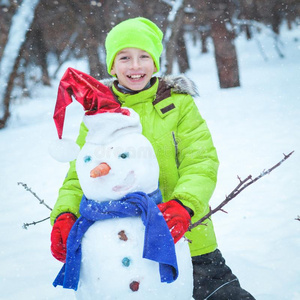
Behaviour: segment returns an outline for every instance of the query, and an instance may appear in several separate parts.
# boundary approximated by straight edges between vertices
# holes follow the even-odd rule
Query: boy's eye
[[[91,161],[92,159],[92,157],[90,156],[85,156],[83,159],[85,163],[87,163]]]
[[[120,153],[119,158],[125,159],[129,157],[129,153],[127,152],[125,152],[121,154]]]
[[[124,56],[120,57],[120,60],[128,60],[130,58],[127,56]]]
[[[142,55],[141,58],[149,58],[151,56],[147,55]]]

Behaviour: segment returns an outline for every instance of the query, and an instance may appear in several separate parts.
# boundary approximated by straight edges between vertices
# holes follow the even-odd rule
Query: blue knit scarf
[[[143,258],[149,259],[159,263],[159,267],[161,282],[165,282],[170,283],[176,280],[178,276],[178,270],[174,242],[167,225],[157,206],[161,201],[161,194],[159,189],[148,195],[142,192],[131,193],[119,200],[103,202],[100,203],[87,199],[84,195],[81,201],[80,210],[81,215],[71,229],[67,242],[67,249],[66,262],[60,271],[53,283],[54,286],[61,285],[65,288],[77,290],[80,274],[81,252],[81,241],[83,236],[90,226],[96,221],[114,218],[120,218],[140,216],[145,226],[145,233],[143,254]]]

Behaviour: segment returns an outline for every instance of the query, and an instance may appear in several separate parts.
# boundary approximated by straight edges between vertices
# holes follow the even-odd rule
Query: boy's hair
[[[153,60],[158,72],[160,68],[159,59],[162,52],[163,48],[162,42],[163,34],[156,24],[145,18],[139,17],[137,18],[129,19],[122,22],[115,26],[108,34],[105,41],[107,70],[110,75],[111,70],[116,54],[120,51],[125,48],[138,48],[143,50],[150,54]]]

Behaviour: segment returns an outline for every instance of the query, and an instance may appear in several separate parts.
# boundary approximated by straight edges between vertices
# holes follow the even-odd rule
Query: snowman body
[[[159,264],[154,261],[143,258],[143,251],[145,231],[145,227],[140,217],[130,217],[96,221],[83,236],[81,245],[82,255],[78,288],[76,292],[76,298],[82,300],[95,299],[131,299],[156,300],[169,299],[188,300],[192,299],[193,281],[191,260],[188,242],[182,238],[175,246],[179,274],[177,279],[171,283],[162,283],[160,279]],[[102,137],[97,136],[99,130],[91,130],[96,126],[91,116],[86,124],[90,130],[86,141],[77,158],[76,169],[81,186],[86,198],[97,202],[118,200],[129,193],[140,192],[149,194],[158,189],[159,168],[154,151],[151,144],[141,133],[140,124],[138,130],[134,130],[132,124],[123,130],[117,130],[106,136],[102,129]],[[99,165],[105,163],[110,167],[108,174],[94,178],[90,177],[90,172]],[[131,117],[136,115],[131,112]],[[107,125],[107,120],[103,123]]]
[[[89,228],[82,240],[82,258],[79,285],[76,293],[77,299],[93,300],[98,299],[112,299],[125,300],[129,299],[162,300],[168,300],[172,299],[183,300],[188,300],[192,299],[192,269],[189,248],[187,244],[182,238],[175,246],[179,273],[177,280],[172,283],[161,283],[160,278],[158,263],[142,257],[145,228],[140,218],[136,218],[114,219],[97,222]]]

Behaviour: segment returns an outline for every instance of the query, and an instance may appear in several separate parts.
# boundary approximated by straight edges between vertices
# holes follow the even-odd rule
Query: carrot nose
[[[111,169],[109,165],[105,163],[100,163],[100,164],[93,169],[92,169],[90,173],[90,177],[95,178],[107,175],[109,173],[110,169]]]

